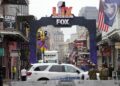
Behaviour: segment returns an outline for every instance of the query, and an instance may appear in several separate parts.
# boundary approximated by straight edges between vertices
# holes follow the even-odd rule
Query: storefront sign
[[[4,21],[4,28],[11,28],[15,29],[15,16],[5,16]]]
[[[20,51],[18,50],[13,50],[10,52],[10,56],[13,57],[19,57],[20,55]]]
[[[0,48],[0,57],[4,56],[4,48]]]

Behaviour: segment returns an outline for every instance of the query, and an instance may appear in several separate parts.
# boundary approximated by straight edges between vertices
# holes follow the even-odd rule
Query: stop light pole
[[[4,48],[0,48],[0,86],[3,86],[3,72],[2,63],[2,59],[4,55]]]
[[[0,56],[0,86],[3,86],[3,82],[2,71],[2,56]]]
[[[2,73],[3,75],[2,70],[2,61],[3,53],[5,53],[1,51],[3,51],[3,48],[1,48],[0,59],[0,86],[3,86],[3,77]],[[2,46],[3,39],[3,35],[0,35],[0,42]],[[0,23],[3,22],[3,17],[0,17]]]

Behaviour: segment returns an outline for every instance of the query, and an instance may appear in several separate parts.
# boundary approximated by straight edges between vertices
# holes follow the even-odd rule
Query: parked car
[[[89,78],[88,73],[89,72],[85,72],[81,69],[80,69],[77,67],[71,64],[67,64],[63,63],[65,64],[61,63],[63,64],[55,63],[34,63],[36,64],[32,64],[31,68],[28,70],[27,75],[27,81],[33,81],[48,80],[73,80],[78,79],[78,80],[82,79],[87,80]]]

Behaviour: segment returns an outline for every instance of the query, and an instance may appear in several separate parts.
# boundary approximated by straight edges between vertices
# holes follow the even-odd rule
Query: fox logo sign
[[[64,25],[69,25],[69,19],[56,19],[56,24],[59,25],[59,24]]]

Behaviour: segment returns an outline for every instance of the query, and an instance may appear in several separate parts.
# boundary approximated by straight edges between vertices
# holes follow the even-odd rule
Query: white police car
[[[88,73],[89,72],[84,72],[84,71],[71,64],[66,64],[50,63],[34,63],[36,64],[32,64],[31,68],[28,70],[27,75],[27,81],[34,81],[49,80],[74,80],[78,79],[79,80],[84,78],[86,80],[89,78]]]

